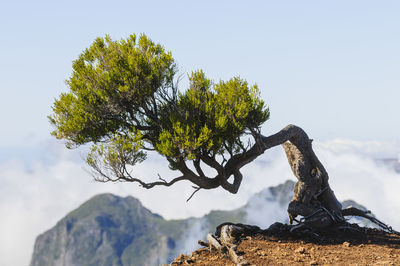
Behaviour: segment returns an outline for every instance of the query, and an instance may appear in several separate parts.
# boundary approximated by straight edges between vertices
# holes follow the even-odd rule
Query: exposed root
[[[386,243],[400,244],[399,238],[400,234],[389,226],[381,222],[375,218],[367,215],[368,213],[355,208],[344,211],[343,216],[360,216],[368,219],[373,222],[379,221],[375,223],[384,229],[382,230],[361,227],[356,224],[351,224],[343,220],[326,227],[313,227],[305,221],[295,225],[291,225],[279,223],[275,223],[265,230],[261,230],[259,227],[242,224],[225,223],[218,226],[215,235],[209,234],[207,236],[208,243],[199,241],[201,245],[217,251],[227,256],[237,265],[250,265],[240,252],[236,250],[241,241],[249,237],[257,236],[258,237],[263,236],[267,239],[271,240],[275,239],[286,240],[299,240],[321,244],[340,244],[345,242],[352,243],[380,243],[383,241]]]
[[[237,246],[240,242],[243,237],[243,235],[247,235],[251,234],[260,233],[261,231],[259,227],[241,224],[224,223],[218,226],[216,232],[216,236],[209,234],[207,235],[207,239],[209,242],[209,248],[215,248],[216,250],[229,256],[229,257],[235,264],[240,265],[250,265],[244,257],[237,253]]]
[[[213,235],[209,234],[208,233],[206,238],[208,242],[209,240],[209,245],[210,249],[212,247],[216,249],[217,251],[221,251],[222,250],[222,246],[218,240],[219,239],[216,239]]]
[[[395,230],[390,226],[382,222],[376,218],[370,215],[367,215],[371,213],[370,211],[365,211],[352,207],[351,207],[343,210],[342,211],[342,215],[345,216],[357,216],[362,217],[367,219],[373,223],[377,225],[385,231],[389,233],[399,235],[400,237],[400,232],[399,232]]]

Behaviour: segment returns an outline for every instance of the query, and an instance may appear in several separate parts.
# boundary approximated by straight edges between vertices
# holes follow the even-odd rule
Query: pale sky
[[[8,1],[0,4],[0,123],[2,127],[0,148],[27,147],[49,138],[50,126],[47,119],[54,99],[66,88],[64,81],[71,74],[71,62],[98,36],[109,34],[116,39],[124,38],[133,33],[144,33],[170,50],[177,61],[182,75],[200,68],[216,81],[237,75],[259,85],[264,99],[271,108],[271,119],[264,126],[263,133],[267,135],[275,132],[291,122],[304,128],[313,139],[322,140],[340,138],[366,140],[398,141],[400,130],[397,116],[400,112],[400,15],[400,1],[233,1],[63,1]]]
[[[169,218],[180,218],[195,215],[203,215],[213,208],[230,209],[243,205],[250,196],[265,187],[278,184],[289,178],[294,179],[280,146],[266,152],[259,161],[244,168],[245,181],[236,196],[220,190],[201,191],[188,203],[184,202],[193,190],[188,184],[180,184],[173,188],[147,191],[133,184],[95,184],[82,168],[84,164],[79,151],[68,151],[49,135],[51,129],[47,117],[51,112],[52,103],[66,87],[64,81],[70,76],[72,62],[97,37],[109,34],[115,39],[125,38],[132,33],[144,33],[173,53],[182,75],[197,69],[203,69],[207,75],[217,81],[239,75],[250,82],[258,84],[263,98],[271,109],[271,119],[265,123],[262,131],[265,136],[274,133],[290,123],[300,125],[315,141],[318,155],[330,174],[331,185],[340,199],[352,198],[372,209],[378,216],[399,230],[400,219],[392,214],[394,209],[400,209],[400,199],[396,190],[399,186],[399,174],[375,164],[371,158],[396,158],[400,153],[400,125],[397,117],[400,112],[400,1],[368,1],[364,0],[308,1],[236,1],[232,0],[172,1],[42,1],[0,1],[0,183],[0,213],[6,213],[0,224],[0,265],[28,265],[35,237],[50,228],[70,211],[98,192],[106,192],[137,197],[146,207]],[[138,168],[138,174],[144,177],[155,176],[159,173],[168,177],[175,175],[157,161],[148,160]]]

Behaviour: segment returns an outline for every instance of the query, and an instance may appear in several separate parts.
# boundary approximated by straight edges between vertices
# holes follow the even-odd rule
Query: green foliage
[[[153,42],[143,34],[138,38],[132,34],[128,39],[119,41],[112,41],[110,37],[99,38],[74,61],[72,76],[66,81],[70,92],[61,94],[60,98],[55,101],[53,108],[54,114],[49,117],[51,122],[57,129],[51,133],[58,138],[66,139],[69,145],[78,145],[92,141],[97,142],[105,139],[117,132],[123,132],[131,129],[132,124],[142,124],[143,126],[148,124],[147,118],[142,111],[148,109],[150,104],[161,88],[171,86],[176,70],[174,60],[169,52],[166,52],[162,46]]]
[[[259,92],[256,85],[249,87],[247,82],[237,77],[233,78],[226,82],[222,81],[216,84],[206,78],[202,71],[196,71],[190,77],[190,88],[184,93],[180,94],[176,109],[177,111],[169,115],[168,123],[161,133],[157,147],[158,151],[167,156],[176,157],[184,155],[188,159],[194,159],[200,154],[223,154],[225,151],[233,154],[243,151],[244,145],[240,137],[248,130],[256,129],[264,122],[268,119],[269,115],[268,109],[265,110],[264,103],[259,97]]]
[[[104,166],[108,168],[115,173],[120,169],[124,169],[128,165],[134,165],[143,161],[146,159],[146,154],[141,149],[143,146],[142,136],[139,130],[134,131],[130,131],[125,135],[116,134],[105,143],[101,143],[92,146],[91,150],[86,159],[87,164],[94,168],[98,167],[100,165]]]
[[[69,91],[60,95],[53,105],[53,114],[48,118],[55,129],[52,134],[60,139],[65,139],[67,147],[74,147],[87,143],[92,143],[92,149],[87,158],[87,163],[98,172],[105,168],[118,176],[125,174],[126,166],[135,164],[146,159],[146,151],[153,150],[165,156],[173,169],[180,169],[176,165],[178,161],[197,160],[203,156],[213,157],[227,153],[232,155],[246,151],[246,145],[242,142],[245,136],[257,130],[269,117],[269,111],[260,97],[257,85],[249,86],[246,81],[238,77],[216,83],[207,78],[201,70],[193,72],[189,77],[190,87],[185,91],[179,93],[173,81],[177,70],[173,56],[159,44],[154,43],[146,35],[131,35],[126,40],[114,41],[108,36],[96,39],[73,63],[73,71],[71,77],[66,81]]]

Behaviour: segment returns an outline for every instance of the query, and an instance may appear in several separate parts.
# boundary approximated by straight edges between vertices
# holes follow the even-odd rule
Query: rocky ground
[[[238,255],[243,257],[250,265],[400,265],[400,236],[388,233],[375,229],[369,229],[356,227],[322,232],[290,232],[284,225],[280,225],[280,228],[259,233],[249,236],[243,236],[240,240],[236,251]],[[221,252],[205,247],[195,251],[190,255],[181,255],[175,259],[172,265],[235,265],[226,253]]]

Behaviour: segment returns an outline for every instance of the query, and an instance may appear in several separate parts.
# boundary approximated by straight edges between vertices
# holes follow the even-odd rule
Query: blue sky
[[[46,1],[9,1],[0,5],[0,88],[2,95],[0,99],[0,122],[3,129],[0,148],[24,147],[39,143],[49,137],[50,127],[46,117],[50,113],[53,100],[65,89],[64,81],[71,74],[71,63],[96,37],[108,34],[117,39],[126,37],[132,33],[144,33],[171,50],[183,74],[201,68],[216,81],[238,75],[252,83],[258,83],[264,99],[271,108],[271,120],[266,123],[263,129],[265,135],[272,134],[291,122],[304,128],[312,138],[322,140],[337,138],[368,140],[398,141],[400,130],[397,116],[400,112],[400,48],[400,2],[396,1],[116,1],[66,1],[62,2]]]
[[[115,39],[125,38],[132,33],[144,33],[170,50],[177,61],[181,75],[200,68],[216,81],[238,75],[259,86],[263,98],[271,109],[271,119],[265,123],[262,131],[265,136],[274,133],[290,123],[300,125],[315,141],[316,152],[329,171],[331,184],[340,199],[352,198],[369,207],[381,218],[399,230],[400,218],[389,215],[400,208],[400,199],[396,190],[400,184],[399,174],[375,164],[371,158],[395,158],[400,155],[400,125],[397,117],[400,112],[400,1],[295,1],[207,1],[42,1],[4,1],[0,3],[0,121],[1,128],[0,149],[0,213],[8,213],[1,221],[0,234],[1,265],[28,265],[35,237],[52,226],[67,213],[95,194],[103,192],[136,196],[146,206],[170,219],[204,214],[213,208],[230,209],[243,205],[250,195],[268,186],[278,184],[289,178],[294,179],[282,150],[278,147],[266,152],[259,161],[244,169],[246,180],[236,196],[217,190],[199,192],[188,204],[185,200],[194,192],[189,184],[180,184],[170,189],[157,189],[146,191],[133,184],[112,184],[94,183],[83,169],[82,150],[68,151],[49,135],[51,128],[47,119],[54,99],[65,89],[64,80],[70,76],[72,61],[97,37],[109,34]],[[159,172],[168,178],[174,176],[165,163],[149,160],[138,167],[137,173],[143,177],[156,177]],[[355,190],[353,184],[361,184]]]

